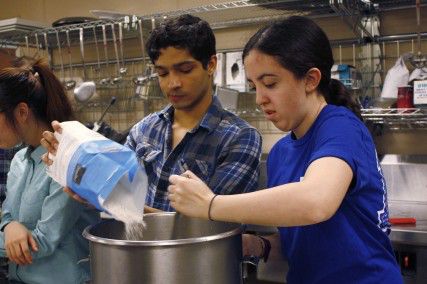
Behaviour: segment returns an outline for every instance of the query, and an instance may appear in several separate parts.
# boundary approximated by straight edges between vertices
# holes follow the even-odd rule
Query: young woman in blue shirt
[[[243,235],[244,254],[266,257],[270,246],[272,255],[285,257],[290,265],[286,283],[403,283],[388,235],[389,230],[386,188],[373,141],[360,116],[360,108],[340,82],[331,78],[331,68],[334,62],[328,37],[313,21],[303,17],[291,17],[260,29],[249,41],[244,48],[243,57],[249,83],[256,91],[256,102],[262,109],[267,119],[272,121],[279,130],[291,132],[276,143],[269,154],[267,163],[268,189],[256,192],[227,196],[216,196],[196,175],[188,171],[182,176],[170,176],[169,198],[173,207],[178,211],[190,216],[250,224],[278,226],[279,234],[264,239],[251,235]]]
[[[83,283],[90,278],[88,263],[84,259],[88,257],[88,245],[81,235],[82,231],[85,227],[98,221],[98,213],[69,198],[60,185],[53,181],[46,173],[46,168],[40,157],[47,151],[39,144],[43,131],[52,130],[50,125],[53,120],[63,121],[72,119],[72,109],[60,82],[43,62],[37,60],[34,64],[24,67],[1,69],[0,74],[0,148],[10,148],[22,142],[29,146],[17,152],[12,161],[7,180],[7,197],[3,204],[0,228],[0,256],[9,257],[9,280],[15,283],[41,283],[45,284],[68,283]]]

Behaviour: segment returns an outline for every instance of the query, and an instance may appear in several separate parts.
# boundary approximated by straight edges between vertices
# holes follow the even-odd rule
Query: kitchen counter
[[[390,237],[391,241],[395,243],[402,243],[412,245],[427,246],[427,220],[417,220],[416,224],[400,225],[392,225]]]
[[[411,201],[407,201],[389,200],[389,207],[390,217],[411,217],[416,219],[416,224],[406,224],[392,225],[391,230],[390,238],[392,242],[397,243],[402,243],[410,245],[414,245],[423,246],[427,247],[427,202]]]

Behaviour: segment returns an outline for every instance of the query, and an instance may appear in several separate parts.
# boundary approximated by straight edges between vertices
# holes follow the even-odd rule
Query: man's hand
[[[25,226],[18,222],[13,221],[4,227],[5,239],[5,248],[8,259],[19,265],[24,265],[32,263],[32,258],[30,249],[33,251],[38,251],[38,246],[31,233]]]

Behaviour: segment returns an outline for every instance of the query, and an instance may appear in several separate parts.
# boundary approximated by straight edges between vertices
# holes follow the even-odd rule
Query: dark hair
[[[146,47],[151,60],[154,63],[159,57],[161,48],[173,47],[181,49],[187,49],[191,56],[202,63],[203,68],[207,69],[207,65],[211,57],[216,54],[216,46],[215,37],[212,30],[207,22],[197,17],[187,14],[178,17],[169,19],[163,22],[155,29],[151,33],[147,42]]]
[[[43,60],[37,60],[28,64],[24,64],[20,67],[11,67],[0,70],[0,111],[5,113],[7,121],[12,125],[16,126],[15,120],[13,112],[17,105],[22,102],[26,103],[33,112],[37,119],[49,125],[53,120],[64,121],[69,120],[73,118],[72,108],[61,83],[52,72]]]
[[[252,36],[245,46],[243,53],[243,60],[251,50],[255,49],[265,54],[275,57],[282,66],[294,74],[295,78],[302,79],[311,68],[318,68],[321,73],[321,79],[318,86],[319,91],[324,97],[327,103],[347,107],[361,119],[360,106],[352,97],[350,93],[342,83],[335,79],[331,79],[331,68],[334,63],[332,51],[328,38],[322,29],[310,19],[299,16],[293,16],[284,20],[280,20],[260,29],[256,34]]]

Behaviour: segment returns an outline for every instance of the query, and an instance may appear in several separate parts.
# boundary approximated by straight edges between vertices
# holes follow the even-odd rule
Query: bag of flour
[[[139,163],[135,153],[130,149],[120,144],[106,138],[100,134],[89,129],[77,121],[61,122],[62,134],[55,132],[55,136],[59,143],[57,152],[55,156],[49,155],[53,162],[48,168],[47,173],[62,186],[68,186],[77,194],[99,209],[111,214],[116,219],[126,222],[132,221],[137,222],[141,221],[144,207],[148,184],[147,177],[144,167]]]

